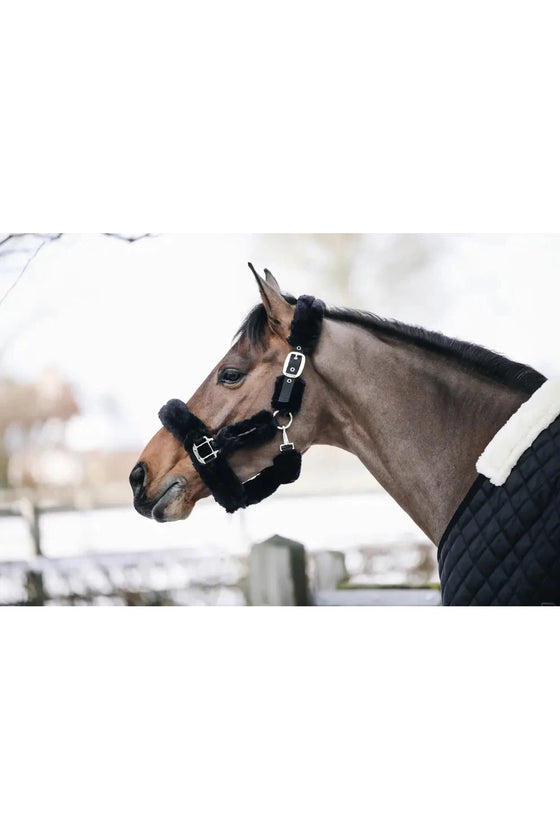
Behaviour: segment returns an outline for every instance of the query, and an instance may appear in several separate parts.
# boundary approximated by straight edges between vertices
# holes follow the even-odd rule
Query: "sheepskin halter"
[[[281,375],[277,377],[271,402],[273,412],[261,410],[249,418],[221,428],[214,433],[178,399],[169,400],[159,412],[159,418],[165,428],[178,440],[188,453],[195,468],[217,502],[230,513],[261,501],[271,495],[282,485],[296,481],[301,471],[301,454],[289,440],[287,432],[302,405],[305,383],[301,376],[304,369],[306,358],[314,352],[320,336],[325,307],[323,301],[303,294],[297,301],[288,340],[293,349],[286,357]],[[249,480],[242,483],[228,464],[227,457],[240,448],[255,446],[273,439],[277,432],[281,430],[283,441],[271,465]],[[277,422],[278,416],[288,418],[284,425]]]

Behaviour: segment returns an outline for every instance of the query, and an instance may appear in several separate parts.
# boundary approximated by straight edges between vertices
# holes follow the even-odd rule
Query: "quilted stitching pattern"
[[[458,511],[439,548],[438,557],[442,594],[442,604],[446,605],[513,606],[549,603],[560,604],[560,418],[557,418],[524,453],[503,486],[497,488],[487,479],[481,482],[466,505]]]

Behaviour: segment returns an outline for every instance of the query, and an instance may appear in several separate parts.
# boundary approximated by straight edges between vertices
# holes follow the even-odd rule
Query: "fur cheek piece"
[[[262,410],[251,417],[220,429],[215,436],[215,443],[218,449],[224,454],[230,453],[244,445],[255,445],[269,441],[273,439],[277,431],[275,422],[270,411]]]
[[[276,378],[272,402],[273,408],[282,411],[289,411],[294,414],[300,411],[305,387],[305,383],[302,378],[298,378],[292,381],[291,391],[287,402],[280,401],[280,397],[285,381],[285,377],[281,375]]]

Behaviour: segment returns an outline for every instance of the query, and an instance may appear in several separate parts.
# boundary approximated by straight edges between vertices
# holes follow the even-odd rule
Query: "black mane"
[[[525,393],[532,394],[547,378],[531,367],[513,361],[484,347],[449,337],[415,326],[408,325],[394,320],[389,320],[368,312],[337,307],[325,309],[325,317],[333,320],[352,324],[366,329],[381,338],[401,340],[426,350],[437,353],[481,375]],[[236,334],[235,339],[246,338],[252,347],[262,346],[265,337],[267,318],[263,304],[258,304],[249,312]],[[295,303],[296,299],[289,295],[283,295],[288,302]]]

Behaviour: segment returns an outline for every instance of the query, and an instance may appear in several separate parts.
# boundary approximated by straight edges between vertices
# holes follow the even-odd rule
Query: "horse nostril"
[[[129,481],[135,496],[138,494],[143,487],[146,475],[146,469],[143,463],[138,463],[131,472],[129,477]]]

